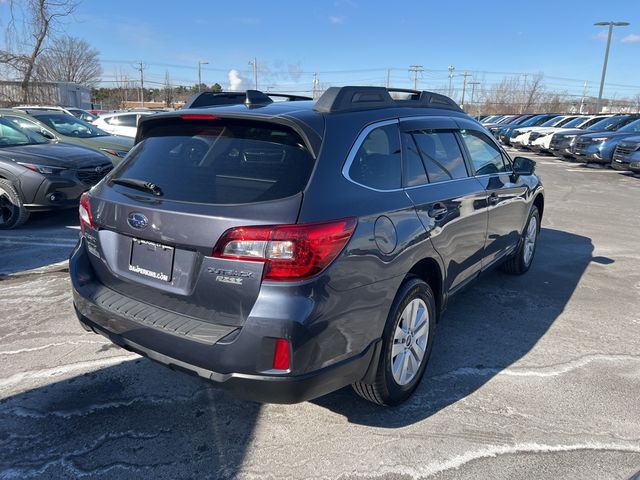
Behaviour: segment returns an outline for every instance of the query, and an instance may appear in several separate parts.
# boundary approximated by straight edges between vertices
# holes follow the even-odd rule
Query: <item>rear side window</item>
[[[138,117],[135,115],[124,115],[117,117],[118,119],[118,125],[126,127],[136,127],[137,125],[136,118]]]
[[[448,131],[440,131],[424,130],[413,132],[413,135],[426,169],[430,183],[434,183],[439,182],[467,177],[468,175],[463,156],[457,141],[453,133]]]
[[[286,127],[270,123],[236,120],[185,120],[173,119],[147,127],[147,136],[132,152],[113,178],[135,179],[153,183],[161,190],[163,199],[178,201],[213,204],[241,204],[268,201],[292,196],[302,191],[306,186],[315,162],[297,133]],[[113,188],[128,188],[113,183]]]
[[[353,159],[348,172],[350,178],[356,183],[379,190],[388,190],[399,189],[401,185],[402,170],[401,161],[401,151],[398,124],[394,124],[378,127],[369,132],[361,144]]]
[[[480,133],[469,130],[461,130],[460,133],[469,153],[476,175],[482,175],[507,172],[502,154],[498,148],[490,142],[490,140]]]

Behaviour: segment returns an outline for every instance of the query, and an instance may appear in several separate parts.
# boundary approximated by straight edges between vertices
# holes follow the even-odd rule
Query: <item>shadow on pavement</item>
[[[54,479],[86,477],[94,479],[131,478],[234,478],[243,462],[261,408],[259,404],[239,401],[199,379],[175,372],[144,359],[134,359],[114,366],[38,388],[0,401],[0,478],[50,478]]]
[[[317,404],[347,417],[350,422],[386,428],[402,427],[422,420],[475,392],[500,372],[524,357],[545,334],[564,309],[590,262],[608,264],[614,261],[604,257],[592,257],[593,245],[589,238],[543,227],[533,265],[528,273],[520,277],[507,275],[497,271],[490,272],[468,289],[452,298],[447,311],[437,326],[434,347],[425,376],[413,397],[406,404],[393,408],[380,408],[356,397],[348,388],[313,401]]]

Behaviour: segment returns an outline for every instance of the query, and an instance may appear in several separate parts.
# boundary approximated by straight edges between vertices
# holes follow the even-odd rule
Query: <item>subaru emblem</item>
[[[144,214],[137,212],[131,212],[128,216],[128,222],[130,226],[137,229],[141,229],[145,228],[148,224],[148,218]]]

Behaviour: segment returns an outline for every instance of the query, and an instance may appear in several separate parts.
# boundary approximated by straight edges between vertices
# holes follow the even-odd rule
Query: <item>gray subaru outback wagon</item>
[[[192,372],[249,399],[266,402],[291,403],[314,398],[351,384],[359,395],[381,405],[394,405],[408,398],[420,383],[432,348],[436,323],[451,296],[488,269],[498,265],[508,272],[520,275],[529,269],[534,256],[544,205],[543,189],[533,161],[520,157],[511,159],[480,124],[465,114],[452,99],[433,93],[372,87],[331,87],[315,102],[296,99],[276,102],[257,91],[247,92],[246,101],[233,105],[189,109],[146,117],[139,126],[135,145],[125,161],[82,197],[80,208],[81,238],[70,259],[74,304],[82,325],[122,346],[175,369]]]

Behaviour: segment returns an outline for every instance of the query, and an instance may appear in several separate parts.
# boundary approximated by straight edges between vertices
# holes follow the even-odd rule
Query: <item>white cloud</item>
[[[344,23],[345,19],[345,17],[343,16],[329,16],[328,19],[330,23],[335,25]]]
[[[608,37],[608,33],[607,30],[600,30],[595,36],[595,37],[597,40],[606,41]]]
[[[636,34],[630,34],[626,36],[620,40],[624,43],[640,43],[640,35]]]
[[[245,91],[248,87],[248,82],[243,78],[238,70],[233,69],[228,72],[229,87],[229,91]]]

